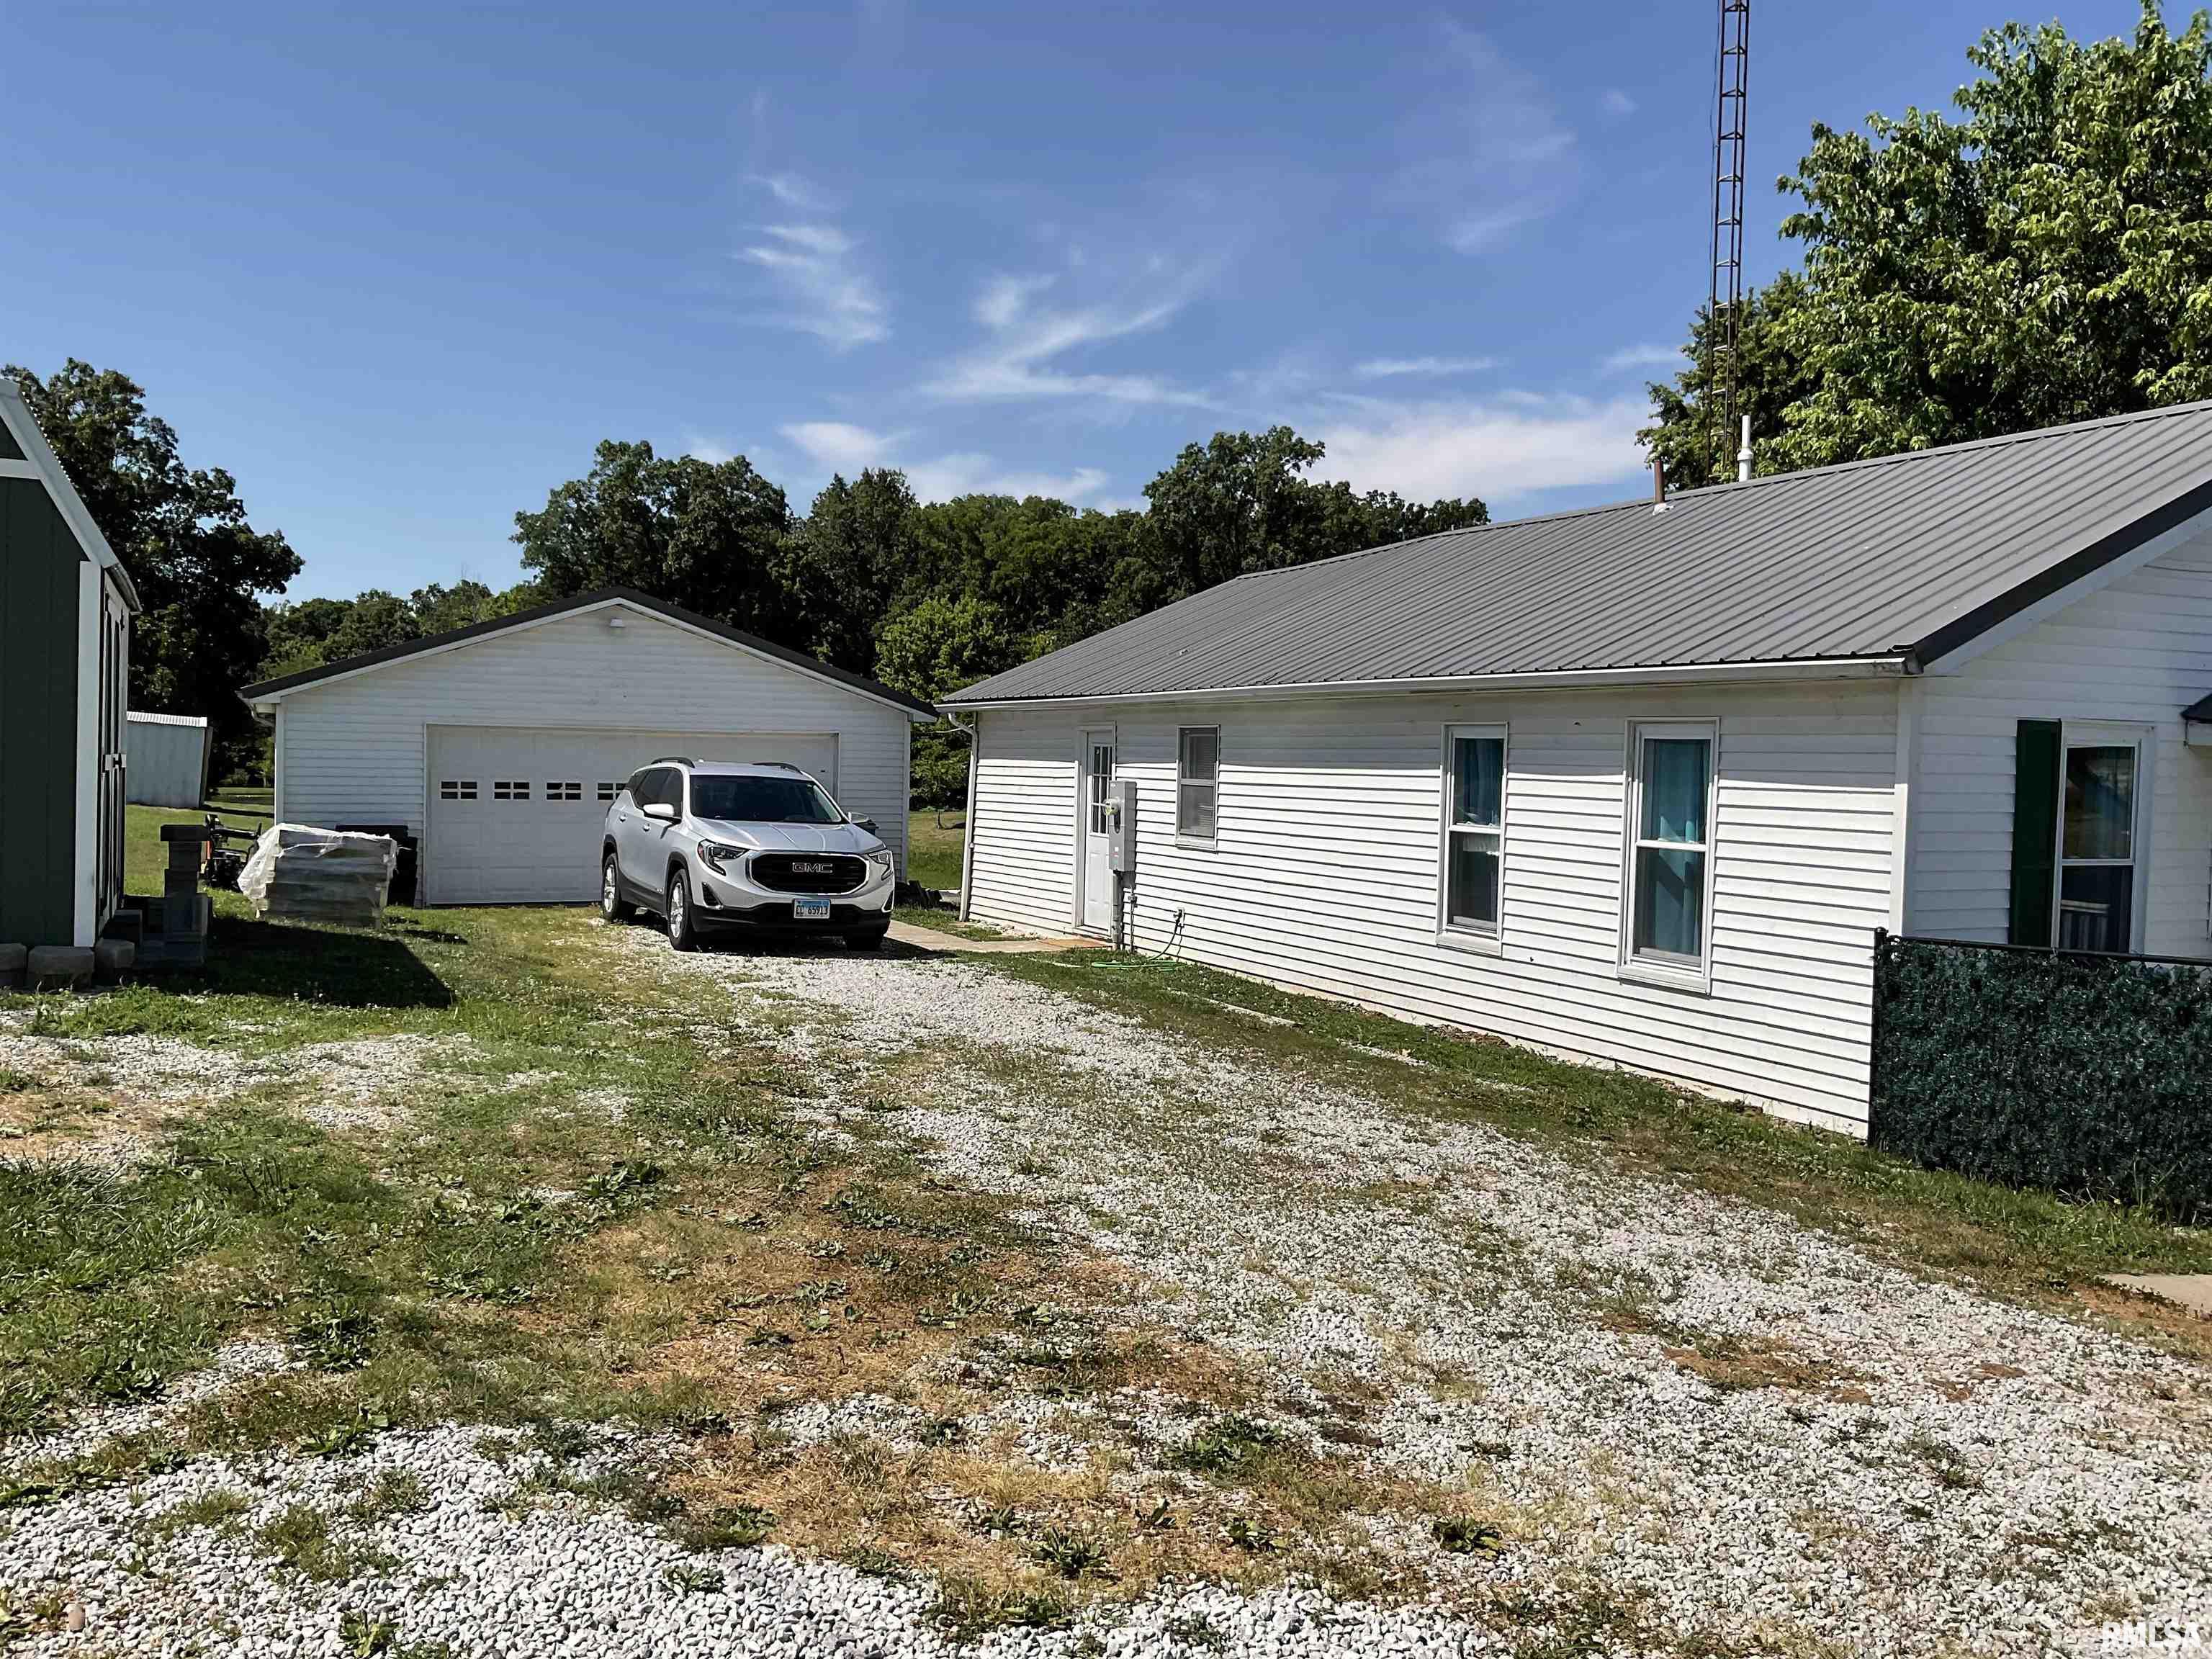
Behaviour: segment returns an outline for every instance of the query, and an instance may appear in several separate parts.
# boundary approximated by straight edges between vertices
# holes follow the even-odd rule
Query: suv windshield
[[[844,821],[835,803],[812,781],[805,778],[694,774],[690,780],[692,816],[702,818],[743,822],[835,823]]]

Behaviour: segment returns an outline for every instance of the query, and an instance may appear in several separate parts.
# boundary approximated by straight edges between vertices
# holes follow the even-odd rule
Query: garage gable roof
[[[84,557],[109,574],[133,614],[142,611],[142,603],[129,574],[90,515],[60,461],[48,444],[19,386],[9,378],[0,375],[0,476],[34,479],[43,484],[73,534]]]
[[[274,702],[293,691],[371,672],[395,663],[437,653],[495,635],[526,629],[561,617],[618,605],[632,608],[899,708],[918,721],[935,720],[937,713],[930,704],[866,677],[628,587],[616,586],[597,590],[417,641],[412,641],[241,688],[238,696],[249,703]]]

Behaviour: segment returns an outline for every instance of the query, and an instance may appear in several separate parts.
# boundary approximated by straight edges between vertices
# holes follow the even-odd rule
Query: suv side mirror
[[[853,819],[854,824],[866,832],[874,834],[878,830],[877,823],[872,818],[862,817]]]
[[[657,801],[647,805],[641,808],[643,816],[661,823],[675,823],[679,816],[675,807],[668,803]]]

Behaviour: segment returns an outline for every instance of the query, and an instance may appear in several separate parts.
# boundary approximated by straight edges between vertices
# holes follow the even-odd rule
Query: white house
[[[1875,930],[2069,948],[2212,956],[2212,404],[2197,404],[1615,506],[1459,532],[1236,580],[965,690],[945,702],[974,731],[964,912],[1027,930],[1105,932],[1114,917],[1103,836],[1110,780],[1135,781],[1137,864],[1124,898],[1133,944],[1426,1021],[1444,1022],[1741,1097],[1786,1115],[1862,1132],[1866,1121]]]
[[[852,816],[872,817],[904,868],[911,726],[936,718],[929,706],[882,684],[631,590],[607,589],[243,689],[241,697],[274,720],[275,812],[280,820],[331,827],[401,830],[418,841],[419,896],[425,903],[583,902],[597,896],[600,825],[618,785],[642,763],[663,756],[793,763],[815,775]]]

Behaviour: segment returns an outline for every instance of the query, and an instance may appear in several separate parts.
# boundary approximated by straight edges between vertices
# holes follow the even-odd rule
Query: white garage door
[[[427,832],[421,858],[426,903],[585,902],[596,897],[603,823],[615,789],[641,765],[659,757],[681,756],[733,762],[784,761],[801,766],[836,793],[836,739],[834,734],[647,732],[556,728],[433,726],[428,729]]]

